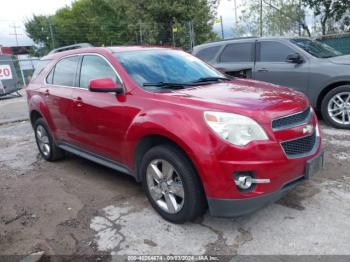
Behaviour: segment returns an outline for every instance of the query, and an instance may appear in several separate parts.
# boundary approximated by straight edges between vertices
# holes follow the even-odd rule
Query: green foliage
[[[303,0],[304,5],[308,7],[314,11],[314,15],[320,18],[320,23],[321,27],[322,35],[329,33],[336,33],[337,29],[344,30],[349,27],[350,23],[349,21],[350,19],[349,14],[350,0]]]
[[[262,20],[262,36],[274,36],[295,35],[299,33],[299,21],[303,22],[305,16],[304,11],[299,9],[299,0],[271,0],[267,1],[263,1]],[[247,0],[242,4],[245,6],[239,19],[239,26],[234,25],[234,32],[238,35],[249,35],[260,36],[260,10],[261,0]]]
[[[173,28],[178,29],[174,33],[174,37],[176,45],[184,48],[190,48],[190,43],[189,38],[190,26],[189,22],[193,22],[196,44],[204,42],[215,38],[215,33],[212,32],[212,22],[217,5],[217,0],[100,0],[76,0],[71,6],[60,9],[52,17],[44,16],[35,16],[25,23],[26,31],[28,34],[36,43],[41,45],[48,50],[57,47],[76,43],[87,42],[96,46],[109,45],[134,44],[158,44],[171,45],[173,41]]]

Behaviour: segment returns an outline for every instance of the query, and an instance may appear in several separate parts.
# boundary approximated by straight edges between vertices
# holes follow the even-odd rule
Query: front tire
[[[142,184],[146,195],[154,209],[166,220],[175,223],[182,223],[193,220],[205,212],[205,199],[202,187],[198,177],[191,163],[184,154],[176,147],[169,145],[160,145],[149,150],[144,156],[142,161],[140,170],[142,177]]]
[[[339,128],[346,129],[350,129],[350,85],[344,85],[335,88],[328,93],[324,98],[322,102],[321,109],[323,118],[326,122],[334,127]]]
[[[60,159],[64,157],[64,151],[56,146],[53,139],[48,127],[45,121],[41,118],[37,119],[34,124],[34,129],[36,141],[39,151],[42,157],[46,160],[51,162]]]

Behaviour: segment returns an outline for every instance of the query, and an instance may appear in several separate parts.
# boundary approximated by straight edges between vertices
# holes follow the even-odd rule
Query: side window
[[[54,85],[71,86],[75,86],[75,81],[76,71],[79,59],[79,57],[77,56],[71,56],[73,57],[68,57],[61,60],[56,64],[54,70],[50,73],[51,75],[53,71],[53,77],[52,82]]]
[[[54,70],[56,68],[53,68],[50,72],[46,79],[46,82],[49,84],[53,84],[53,80]]]
[[[291,48],[281,43],[272,41],[262,41],[264,42],[260,42],[260,59],[258,59],[262,62],[285,62],[288,55],[295,53],[295,51]]]
[[[235,44],[231,44],[227,45],[223,51],[220,56],[220,61],[223,62],[249,62],[253,61],[253,49],[254,43],[233,43]]]
[[[118,80],[115,72],[109,64],[102,58],[98,56],[94,55],[87,55],[83,57],[83,59],[81,68],[80,81],[80,87],[84,88],[88,88],[88,87],[90,80],[102,78],[110,78],[116,81]]]
[[[210,47],[200,50],[196,55],[196,56],[204,60],[204,61],[208,61],[214,58],[218,52],[220,50],[221,46],[212,46],[214,47]]]
[[[41,60],[36,64],[34,72],[31,79],[34,80],[35,80],[38,76],[43,70],[46,66],[51,60]]]

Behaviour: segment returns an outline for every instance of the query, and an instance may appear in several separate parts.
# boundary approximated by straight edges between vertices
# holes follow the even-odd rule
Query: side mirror
[[[287,56],[286,61],[287,62],[291,63],[300,64],[304,62],[304,61],[300,54],[298,53],[293,53],[295,54],[291,54]]]
[[[123,92],[123,87],[121,86],[119,86],[119,84],[115,82],[110,78],[103,78],[99,79],[96,79],[90,80],[89,85],[89,90],[92,92],[114,92],[118,94],[124,93]]]

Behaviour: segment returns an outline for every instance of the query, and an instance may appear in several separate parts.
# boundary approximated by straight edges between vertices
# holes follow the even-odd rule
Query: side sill
[[[72,145],[65,143],[60,142],[57,146],[62,149],[73,154],[91,161],[107,167],[112,169],[132,176],[135,177],[134,173],[130,171],[127,167],[117,162],[112,160],[88,151],[84,150]]]

